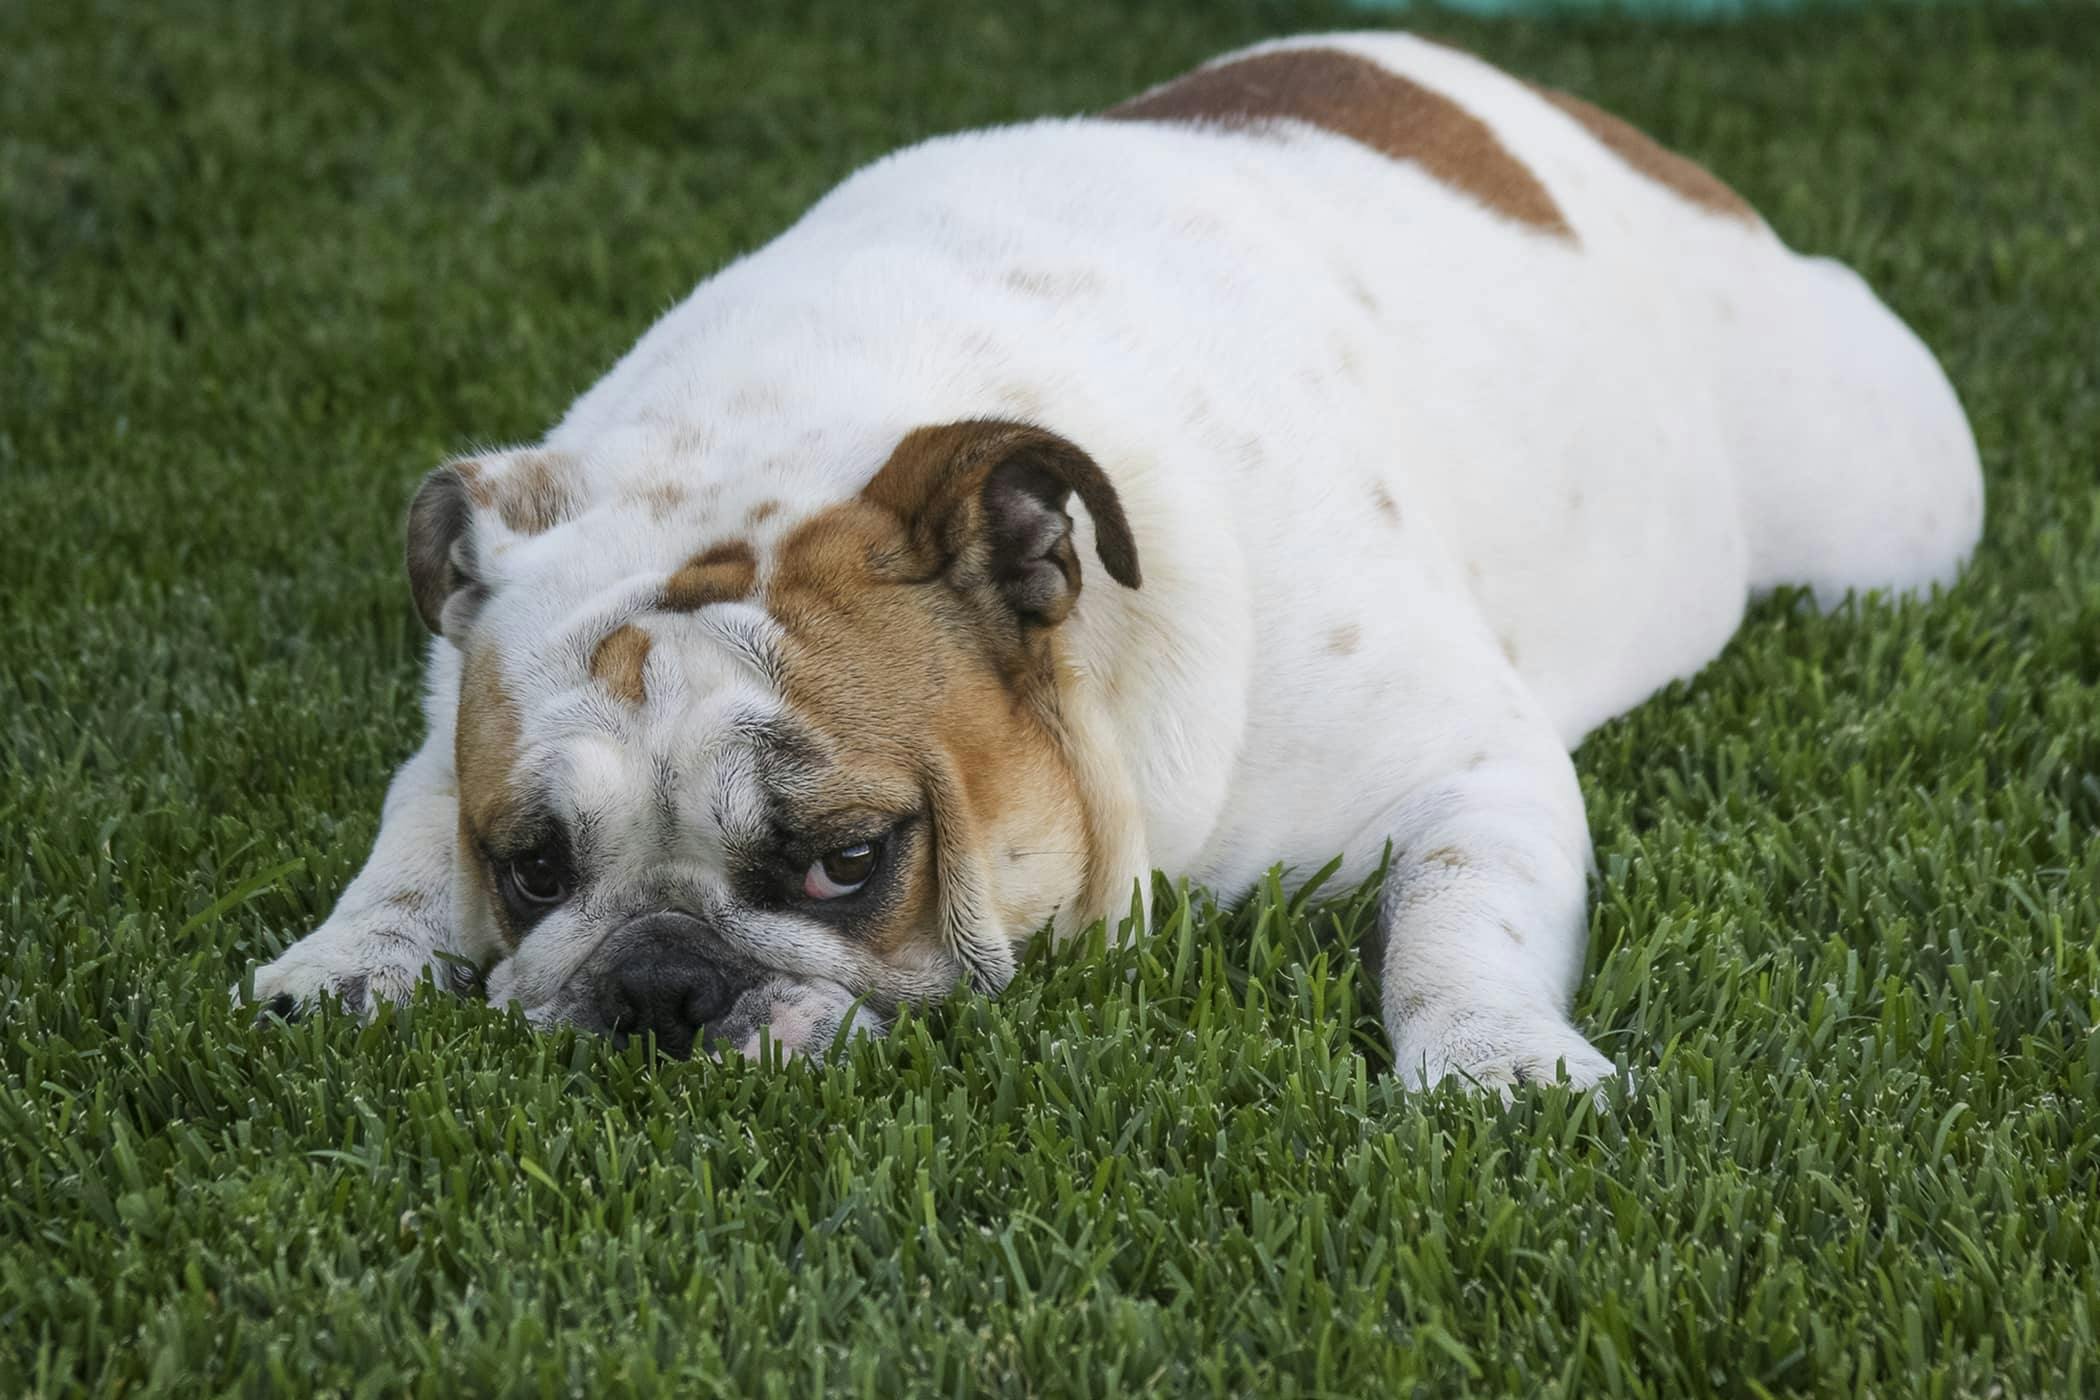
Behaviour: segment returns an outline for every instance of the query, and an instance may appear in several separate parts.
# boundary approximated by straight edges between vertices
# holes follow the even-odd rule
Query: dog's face
[[[409,568],[420,611],[461,655],[455,750],[460,815],[457,914],[508,954],[490,976],[490,999],[522,1005],[532,1019],[627,1034],[651,1031],[672,1054],[726,1045],[751,1052],[763,1028],[789,1050],[821,1050],[845,1022],[875,1028],[900,1003],[937,997],[964,979],[995,988],[1012,972],[1013,946],[1086,887],[1093,834],[1058,718],[1056,629],[1076,600],[1081,575],[1065,505],[1076,491],[1093,517],[1101,561],[1122,585],[1137,586],[1136,554],[1113,491],[1090,458],[1055,435],[1010,423],[970,422],[909,433],[863,492],[751,539],[715,533],[685,540],[619,501],[578,506],[584,486],[543,454],[518,454],[445,467],[427,480],[410,512]]]

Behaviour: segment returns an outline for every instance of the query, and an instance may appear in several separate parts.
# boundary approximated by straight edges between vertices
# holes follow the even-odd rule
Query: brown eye
[[[861,842],[828,853],[805,871],[803,891],[806,897],[815,900],[837,899],[856,892],[864,886],[873,875],[879,860],[879,847],[873,842]]]
[[[548,850],[536,850],[512,859],[505,867],[505,881],[519,903],[532,907],[547,907],[563,902],[571,892],[572,878],[565,862]]]

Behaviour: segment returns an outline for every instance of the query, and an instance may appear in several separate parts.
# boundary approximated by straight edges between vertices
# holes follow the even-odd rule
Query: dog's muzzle
[[[615,932],[584,972],[588,991],[583,999],[591,1014],[575,1020],[607,1033],[622,1047],[632,1037],[650,1033],[662,1053],[679,1058],[689,1057],[697,1044],[704,1046],[709,1028],[721,1022],[740,997],[764,979],[762,970],[727,953],[702,921],[681,913],[657,913],[635,920]]]

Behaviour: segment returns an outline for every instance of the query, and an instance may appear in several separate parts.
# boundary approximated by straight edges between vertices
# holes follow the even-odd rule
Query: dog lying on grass
[[[1584,946],[1590,842],[1569,749],[1589,729],[1715,656],[1757,591],[1800,583],[1827,604],[1856,589],[1918,590],[1952,578],[1981,529],[1980,467],[1962,410],[1930,352],[1843,266],[1793,254],[1725,184],[1594,108],[1422,39],[1372,34],[1284,41],[1231,55],[1099,115],[930,140],[857,173],[769,246],[724,270],[663,318],[539,445],[449,463],[424,481],[408,514],[408,575],[431,642],[426,742],[393,782],[373,856],[325,924],[254,975],[253,996],[286,1014],[326,996],[369,1010],[447,959],[493,964],[486,993],[536,1022],[652,1035],[671,1054],[772,1042],[803,1052],[965,983],[998,991],[1026,938],[1120,916],[1158,868],[1235,895],[1277,862],[1306,875],[1342,852],[1342,878],[1364,879],[1392,852],[1374,961],[1398,1068],[1410,1083],[1597,1082],[1613,1069],[1566,1017]]]

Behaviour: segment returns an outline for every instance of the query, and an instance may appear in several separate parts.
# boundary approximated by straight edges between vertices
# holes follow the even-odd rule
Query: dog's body
[[[1583,951],[1589,840],[1568,749],[1590,728],[1714,657],[1759,589],[1915,589],[1951,578],[1981,528],[1981,475],[1962,410],[1930,354],[1848,270],[1791,253],[1722,185],[1606,117],[1445,48],[1396,35],[1290,41],[1227,58],[1107,114],[937,139],[864,169],[769,247],[717,275],[659,323],[539,447],[440,472],[411,514],[411,574],[434,629],[429,744],[396,781],[375,856],[326,925],[256,976],[260,998],[400,997],[440,950],[501,959],[488,990],[542,1020],[809,1047],[863,997],[862,1021],[967,978],[996,989],[1020,939],[1118,914],[1155,867],[1235,895],[1279,860],[1302,877],[1341,852],[1345,879],[1368,875],[1391,844],[1381,991],[1399,1062],[1410,1079],[1599,1078],[1611,1068],[1564,1019]]]

